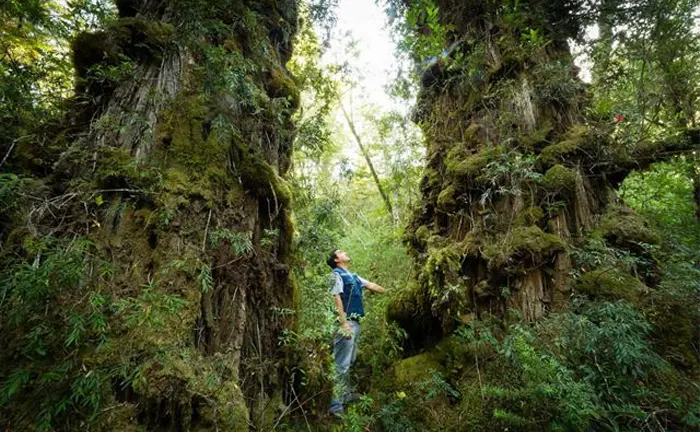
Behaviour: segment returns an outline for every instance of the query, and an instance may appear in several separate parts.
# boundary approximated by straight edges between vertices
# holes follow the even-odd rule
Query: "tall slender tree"
[[[365,160],[372,175],[375,184],[381,196],[387,211],[393,218],[394,214],[393,207],[389,196],[386,192],[379,178],[367,148],[363,145],[362,140],[357,131],[354,122],[341,103],[341,110],[346,121],[363,157]]]

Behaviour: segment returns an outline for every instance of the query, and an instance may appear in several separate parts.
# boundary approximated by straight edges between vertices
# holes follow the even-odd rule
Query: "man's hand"
[[[343,335],[345,339],[351,339],[353,335],[353,331],[351,327],[347,321],[345,321],[345,322],[341,324],[341,332]]]
[[[372,282],[368,282],[368,283],[366,286],[366,288],[373,292],[378,293],[383,293],[387,290],[381,286],[377,284]]]

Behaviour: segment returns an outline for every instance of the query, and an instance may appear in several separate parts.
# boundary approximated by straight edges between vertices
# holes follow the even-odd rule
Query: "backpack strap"
[[[332,272],[334,272],[340,276],[341,276],[341,280],[343,283],[343,291],[345,290],[345,286],[344,288],[345,283],[343,279],[342,278],[342,274],[346,274],[352,277],[352,273],[339,267],[335,267]],[[348,300],[347,305],[344,306],[344,312],[346,315],[346,322],[348,318],[347,315],[353,295],[352,296],[352,290],[348,296]],[[353,280],[354,282],[354,277]]]

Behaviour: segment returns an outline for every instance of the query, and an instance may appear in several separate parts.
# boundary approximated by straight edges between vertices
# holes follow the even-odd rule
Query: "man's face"
[[[340,263],[345,264],[349,263],[351,260],[347,253],[348,252],[346,252],[342,250],[337,250],[336,253],[336,260],[340,265]]]

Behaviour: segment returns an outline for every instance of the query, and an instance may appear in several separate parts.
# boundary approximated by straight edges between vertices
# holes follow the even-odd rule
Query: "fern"
[[[208,264],[202,264],[200,270],[198,277],[198,281],[200,286],[200,291],[203,293],[207,293],[213,289],[213,278],[211,268]]]
[[[226,229],[221,229],[210,232],[209,240],[210,244],[214,246],[219,246],[224,241],[228,242],[235,255],[244,255],[252,251],[253,247],[252,241],[250,233],[236,232]]]

